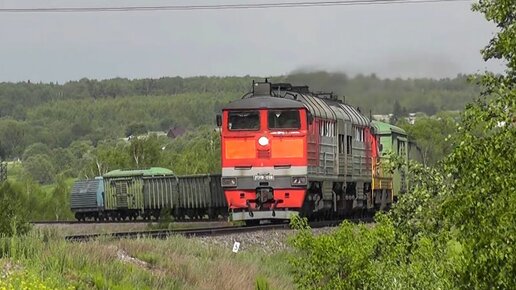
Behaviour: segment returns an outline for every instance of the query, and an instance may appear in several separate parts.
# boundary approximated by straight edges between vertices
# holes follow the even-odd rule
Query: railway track
[[[272,225],[265,225],[249,227],[239,226],[216,227],[191,229],[169,230],[131,231],[133,232],[119,232],[107,234],[96,234],[76,235],[66,236],[64,240],[78,242],[84,242],[103,237],[108,238],[120,239],[123,238],[129,239],[140,238],[166,238],[171,236],[178,235],[189,237],[210,236],[224,235],[237,233],[241,233],[279,229],[289,229],[289,224],[274,224]]]
[[[161,220],[134,220],[114,221],[108,220],[110,221],[79,221],[75,220],[63,221],[54,221],[56,220],[48,221],[31,221],[30,223],[34,225],[57,225],[61,224],[65,225],[74,224],[149,224],[163,222],[186,223],[214,222],[225,221],[220,219],[210,220],[207,219],[205,220],[198,219],[200,220],[175,220],[171,221]]]
[[[259,231],[290,229],[290,225],[286,222],[281,224],[267,224],[256,226],[226,226],[189,229],[163,230],[136,231],[126,232],[119,232],[104,234],[86,234],[65,236],[65,240],[75,242],[85,242],[99,238],[117,239],[154,238],[165,238],[176,235],[191,237],[215,236],[222,235],[254,232]],[[343,220],[334,220],[332,221],[324,221],[312,222],[308,225],[312,228],[330,227],[339,225]],[[357,219],[350,221],[354,222],[371,222],[373,219]]]

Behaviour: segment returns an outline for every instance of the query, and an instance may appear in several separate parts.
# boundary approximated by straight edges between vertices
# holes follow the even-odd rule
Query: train
[[[371,120],[356,108],[342,101],[333,93],[311,92],[308,86],[297,86],[287,83],[272,83],[267,80],[261,82],[253,82],[251,91],[239,99],[226,104],[215,120],[221,135],[221,173],[193,176],[176,176],[167,168],[153,168],[138,170],[115,170],[95,179],[75,182],[72,192],[71,207],[77,219],[113,220],[158,218],[165,211],[176,219],[199,218],[227,218],[253,226],[263,221],[280,222],[288,221],[292,215],[299,215],[314,219],[327,219],[369,213],[390,208],[396,201],[398,196],[407,190],[406,166],[388,170],[385,162],[389,154],[396,154],[405,161],[409,158],[412,147],[404,130],[391,124]]]
[[[158,219],[165,214],[169,215],[178,220],[193,219],[224,219],[227,215],[227,207],[220,183],[221,179],[221,174],[213,174],[177,176],[169,169],[157,167],[133,170],[114,170],[93,179],[76,181],[72,188],[70,205],[76,219],[80,221],[112,221],[135,220],[139,218],[146,220]]]

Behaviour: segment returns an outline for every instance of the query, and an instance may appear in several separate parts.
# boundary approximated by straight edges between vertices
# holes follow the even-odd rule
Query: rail
[[[178,235],[190,237],[216,236],[221,235],[245,233],[260,231],[275,230],[290,229],[290,225],[286,222],[281,224],[268,224],[256,226],[229,226],[188,229],[166,230],[135,231],[127,232],[119,232],[104,234],[94,234],[74,235],[66,236],[65,240],[73,242],[86,242],[100,238],[115,239],[156,238],[164,239],[171,236]],[[331,227],[339,225],[344,220],[333,220],[329,221],[322,221],[310,222],[309,224],[311,228]],[[363,222],[372,222],[373,218],[369,218],[346,219],[348,221],[356,223]]]
[[[111,220],[101,221],[89,220],[85,221],[69,220],[61,220],[63,221],[53,220],[31,221],[30,224],[37,225],[57,225],[61,224],[65,225],[74,224],[151,224],[172,222],[175,223],[190,223],[213,222],[222,222],[227,220],[225,219],[206,219],[198,220],[200,219],[182,220],[171,220],[169,221],[164,219],[154,220],[156,219],[148,220],[139,219],[135,220],[125,220],[121,221]]]
[[[289,224],[276,224],[274,225],[266,225],[250,227],[239,226],[217,227],[192,229],[170,230],[135,231],[133,232],[119,232],[107,234],[96,234],[76,235],[66,236],[64,240],[78,242],[84,242],[100,238],[110,238],[119,239],[123,238],[127,239],[142,238],[158,238],[163,239],[171,236],[178,235],[189,237],[210,236],[224,235],[238,233],[243,233],[267,230],[282,229],[289,229]]]

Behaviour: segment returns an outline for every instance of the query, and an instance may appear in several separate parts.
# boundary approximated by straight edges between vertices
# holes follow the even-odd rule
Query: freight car
[[[232,219],[244,221],[249,224],[255,224],[263,220],[288,220],[293,213],[313,218],[327,218],[337,216],[346,216],[391,207],[397,192],[403,190],[401,179],[393,183],[393,175],[383,168],[381,149],[388,150],[388,142],[395,142],[389,146],[401,146],[406,140],[405,131],[391,127],[388,133],[378,122],[376,127],[359,110],[341,101],[333,93],[312,93],[307,86],[295,86],[285,83],[273,84],[267,81],[253,84],[253,90],[240,99],[227,104],[217,118],[217,125],[221,128],[222,184]],[[400,150],[396,152],[406,158],[405,153]]]
[[[115,170],[93,180],[76,181],[71,194],[71,209],[77,220],[121,220],[142,218],[147,219],[157,219],[165,212],[178,220],[187,218],[191,219],[212,218],[227,215],[227,205],[220,185],[221,175],[202,175],[176,176],[169,169],[153,167],[148,169],[138,170]]]
[[[396,126],[387,123],[376,121],[372,121],[372,125],[375,129],[376,135],[380,144],[379,149],[380,158],[387,158],[388,154],[395,153],[405,160],[408,160],[409,145],[406,132],[402,129]],[[400,168],[396,168],[389,176],[392,178],[393,196],[394,203],[396,201],[398,194],[407,192],[406,173],[408,169],[406,164]]]

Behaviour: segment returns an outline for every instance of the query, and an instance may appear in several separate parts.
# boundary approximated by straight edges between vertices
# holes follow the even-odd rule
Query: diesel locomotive
[[[407,158],[407,136],[403,130],[385,123],[371,121],[357,109],[341,101],[333,93],[312,93],[307,86],[296,86],[286,83],[273,84],[267,81],[253,83],[253,91],[228,104],[222,110],[222,115],[217,116],[217,123],[221,132],[222,175],[221,182],[228,205],[230,218],[252,224],[258,223],[262,220],[288,220],[293,213],[312,218],[328,218],[334,216],[347,216],[366,211],[385,209],[392,205],[398,193],[406,189],[404,178],[404,167],[390,173],[382,166],[383,156],[388,150]]]

